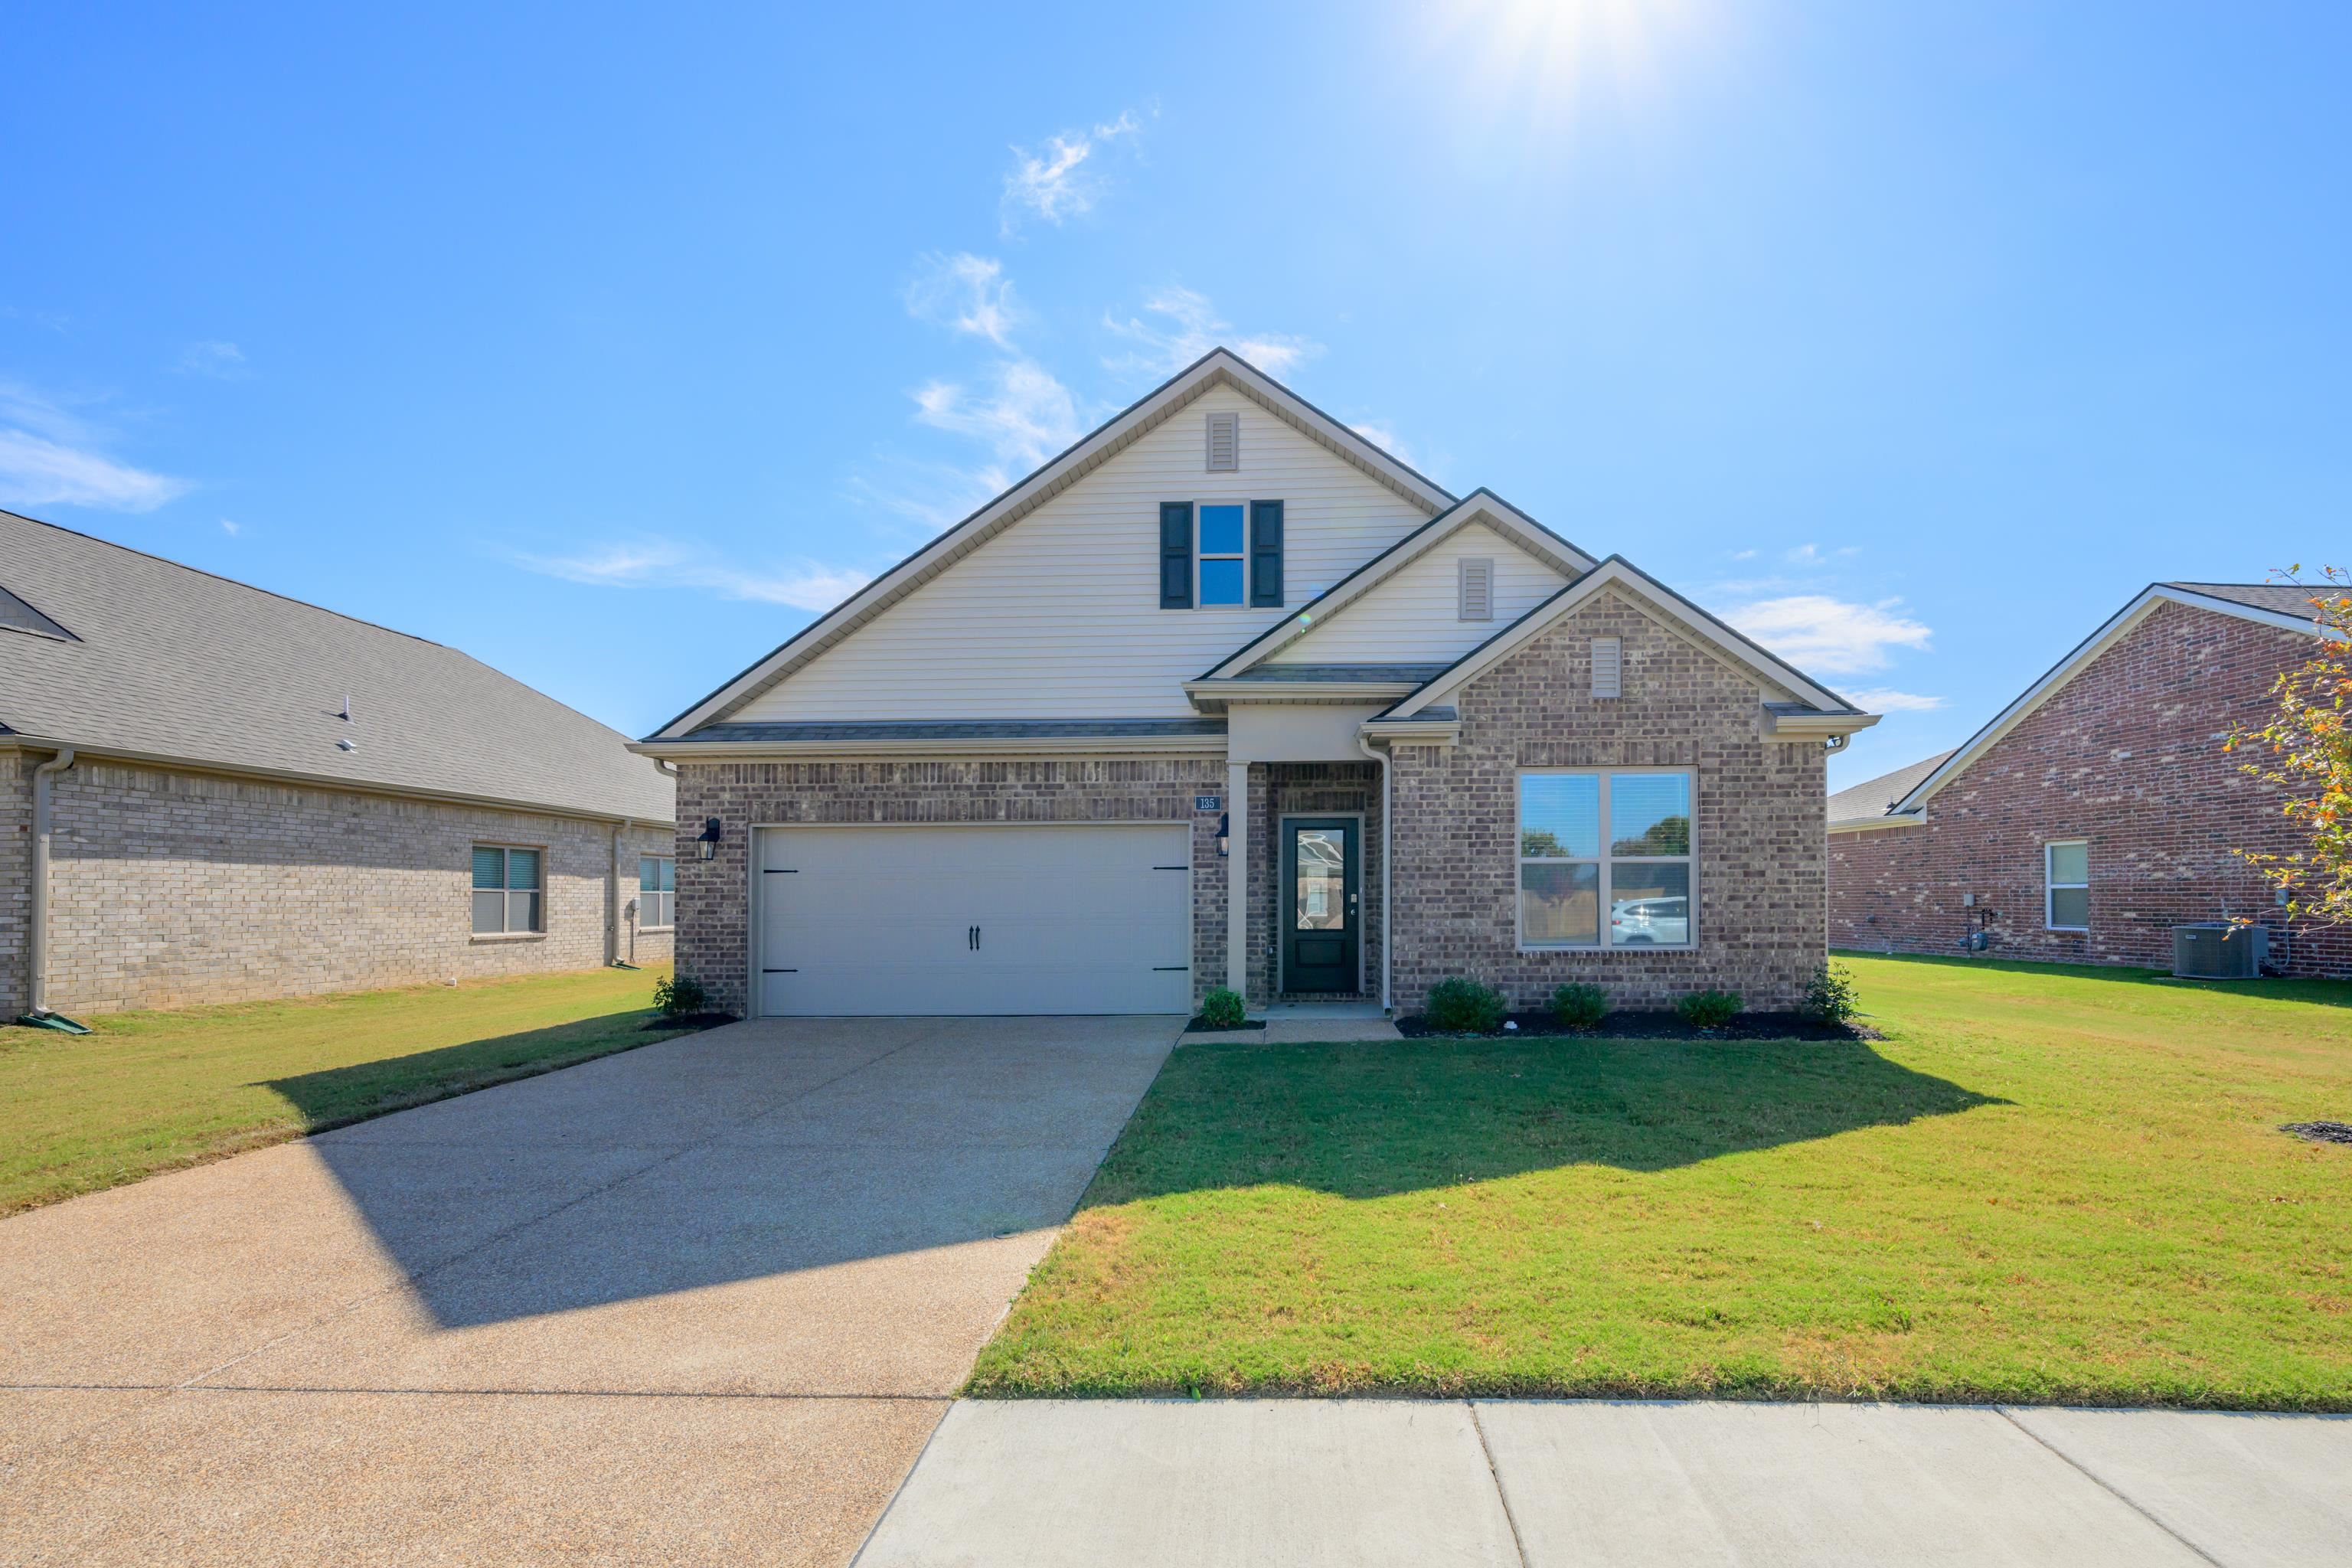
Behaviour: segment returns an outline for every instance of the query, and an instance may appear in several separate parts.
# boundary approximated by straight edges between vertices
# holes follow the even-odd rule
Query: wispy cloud
[[[190,482],[145,470],[110,457],[103,450],[107,435],[52,401],[20,384],[0,383],[0,503],[22,509],[60,505],[132,512],[149,511],[187,492]]]
[[[244,353],[235,342],[223,341],[201,341],[188,344],[173,369],[179,374],[232,381],[244,379],[251,374]]]
[[[1049,137],[1041,149],[1012,148],[1014,163],[1004,177],[1001,216],[1003,231],[1011,235],[1024,217],[1034,216],[1056,225],[1091,209],[1106,184],[1097,154],[1121,139],[1138,136],[1142,127],[1132,113],[1123,111],[1112,121]]]
[[[225,532],[233,537],[239,535],[242,531],[242,525],[232,520],[222,518],[219,521],[220,526]]]
[[[1350,429],[1403,463],[1412,464],[1414,459],[1402,441],[1389,426],[1379,423],[1368,421],[1351,425]]]
[[[1946,704],[1943,697],[1911,693],[1891,689],[1872,688],[1847,691],[1843,694],[1865,710],[1880,712],[1913,711],[1930,711],[1942,709]]]
[[[919,319],[947,326],[952,331],[985,338],[1003,349],[1012,347],[1011,335],[1022,314],[1000,260],[961,252],[950,255],[928,254],[919,260],[918,276],[907,288],[905,298],[908,312]]]
[[[870,581],[870,573],[809,563],[765,572],[749,571],[728,564],[706,547],[658,536],[595,545],[570,554],[543,554],[512,550],[500,552],[514,564],[541,574],[570,582],[597,586],[682,588],[715,592],[723,598],[780,605],[809,611],[828,610]]]
[[[1222,342],[1268,374],[1282,375],[1320,350],[1320,345],[1304,336],[1276,333],[1235,334],[1207,298],[1190,289],[1171,285],[1145,300],[1145,317],[1105,317],[1104,324],[1112,333],[1136,345],[1129,351],[1105,358],[1105,367],[1127,375],[1166,375],[1186,366]]]
[[[1866,673],[1886,668],[1893,648],[1927,649],[1932,633],[1928,626],[1900,613],[1901,599],[1890,597],[1867,605],[1818,594],[1801,594],[1755,601],[1726,613],[1726,619],[1777,654],[1806,670],[1823,675]]]
[[[998,363],[982,386],[937,379],[914,392],[918,422],[979,441],[991,451],[996,472],[1031,470],[1074,442],[1083,431],[1073,394],[1055,376],[1034,360],[1020,356]]]

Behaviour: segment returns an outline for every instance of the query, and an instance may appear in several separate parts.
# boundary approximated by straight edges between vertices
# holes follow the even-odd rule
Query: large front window
[[[1520,946],[1527,948],[1686,947],[1694,944],[1693,898],[1692,774],[1683,770],[1545,770],[1519,775],[1518,910]]]

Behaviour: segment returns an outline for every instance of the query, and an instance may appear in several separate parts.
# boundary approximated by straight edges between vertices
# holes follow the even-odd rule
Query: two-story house
[[[677,962],[730,1010],[759,1015],[1182,1012],[1217,984],[1250,998],[1373,999],[1410,1012],[1437,979],[1471,974],[1532,1004],[1566,980],[1600,983],[1620,1005],[1658,1005],[1699,987],[1738,989],[1753,1008],[1790,1006],[1824,954],[1824,752],[1874,719],[1617,556],[1595,557],[1485,489],[1457,497],[1223,349],[1194,363],[636,745],[678,768]]]

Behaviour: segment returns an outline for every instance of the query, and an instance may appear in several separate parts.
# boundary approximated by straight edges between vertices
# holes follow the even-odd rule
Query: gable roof
[[[1201,680],[1229,679],[1274,655],[1469,525],[1482,522],[1570,579],[1592,570],[1595,559],[1502,500],[1483,486],[1367,562],[1298,612],[1250,640],[1202,676]]]
[[[1877,721],[1640,570],[1620,555],[1612,554],[1391,707],[1381,717],[1386,720],[1407,719],[1449,697],[1610,585],[1633,589],[1671,617],[1704,647],[1787,689],[1809,705],[1809,712],[1837,721],[1853,718],[1860,722],[1831,726],[1847,731]]]
[[[1827,803],[1827,821],[1832,832],[1843,826],[1894,825],[1902,820],[1893,812],[1896,803],[1954,752],[1948,750],[1830,795]]]
[[[1900,798],[1889,812],[1916,813],[1969,765],[2161,605],[2174,603],[2287,630],[2319,634],[2310,600],[2320,591],[2292,584],[2153,583],[2098,627]]]
[[[1168,419],[1213,387],[1230,386],[1422,510],[1438,513],[1454,505],[1453,494],[1234,353],[1222,346],[1207,353],[974,512],[902,561],[656,731],[648,740],[674,739],[716,720],[795,671]]]
[[[675,784],[648,761],[627,752],[625,737],[457,650],[57,526],[0,510],[0,578],[68,635],[0,635],[0,722],[16,742],[323,784],[653,823],[673,820]],[[348,694],[352,721],[337,716]]]

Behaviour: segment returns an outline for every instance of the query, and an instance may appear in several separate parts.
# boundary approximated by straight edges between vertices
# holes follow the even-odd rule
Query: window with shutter
[[[1238,413],[1212,413],[1206,418],[1206,468],[1212,472],[1232,472],[1239,470],[1238,447]]]
[[[1192,606],[1192,508],[1191,502],[1167,502],[1160,505],[1160,608],[1188,609]]]
[[[1284,503],[1280,500],[1257,500],[1251,503],[1250,537],[1250,605],[1258,607],[1282,607],[1285,602],[1283,563],[1284,539]]]
[[[1463,558],[1459,563],[1459,619],[1465,622],[1491,621],[1494,617],[1493,595],[1494,561],[1483,558]]]
[[[1616,699],[1622,695],[1622,654],[1620,638],[1593,638],[1591,642],[1591,696],[1596,699]]]

